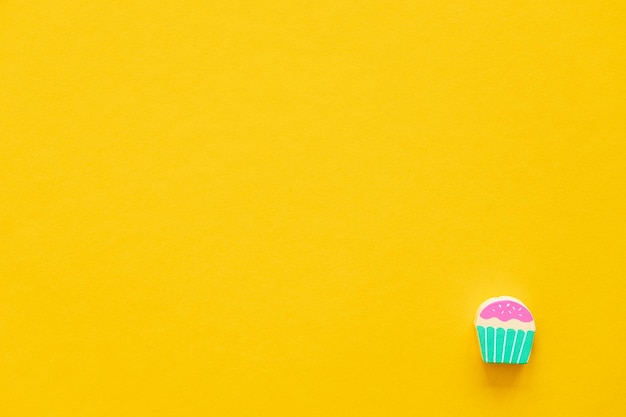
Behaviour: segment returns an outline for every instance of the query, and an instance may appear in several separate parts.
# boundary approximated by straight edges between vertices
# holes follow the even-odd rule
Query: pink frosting
[[[512,319],[516,319],[523,322],[529,322],[533,321],[533,317],[528,309],[519,303],[507,299],[499,301],[496,301],[484,307],[479,316],[484,319],[489,319],[495,317],[503,321],[507,321]]]

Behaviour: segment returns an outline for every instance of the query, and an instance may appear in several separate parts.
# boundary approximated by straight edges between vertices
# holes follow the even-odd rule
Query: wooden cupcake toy
[[[526,364],[529,359],[536,329],[534,319],[528,308],[518,299],[508,296],[489,298],[479,306],[474,323],[478,334],[482,358],[485,363],[516,364]]]

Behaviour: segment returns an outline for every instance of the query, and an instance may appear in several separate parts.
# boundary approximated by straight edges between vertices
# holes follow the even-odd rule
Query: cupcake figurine
[[[475,320],[483,362],[488,363],[517,364],[526,364],[529,360],[536,327],[533,317],[528,308],[519,300],[513,297],[503,296],[488,299],[479,306]]]

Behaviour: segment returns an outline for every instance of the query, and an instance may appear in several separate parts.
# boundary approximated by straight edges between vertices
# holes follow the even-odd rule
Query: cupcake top
[[[501,296],[488,299],[481,304],[477,312],[475,324],[487,324],[494,325],[499,323],[500,326],[534,329],[534,319],[528,308],[519,300],[513,297],[507,296]]]

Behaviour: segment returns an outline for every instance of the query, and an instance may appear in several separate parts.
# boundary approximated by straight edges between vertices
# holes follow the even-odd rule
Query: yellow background
[[[444,416],[527,415],[626,416],[626,257],[626,7],[622,1],[230,1],[2,1],[0,11],[0,407],[5,416]],[[472,323],[476,307],[487,297],[505,294],[521,298],[535,314],[539,332],[529,366],[483,366]]]

